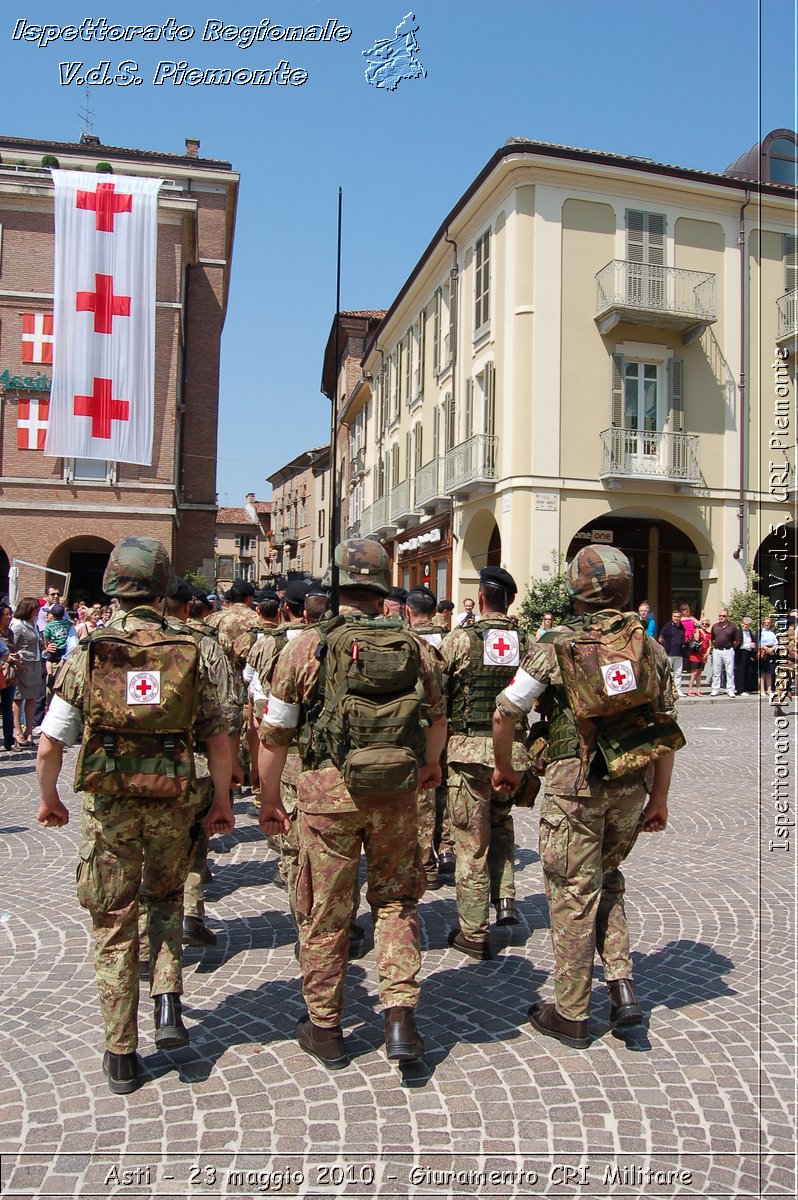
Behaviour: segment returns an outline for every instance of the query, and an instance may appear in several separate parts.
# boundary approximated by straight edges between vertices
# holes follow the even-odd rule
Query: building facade
[[[796,238],[795,133],[780,129],[722,174],[674,168],[645,160],[514,139],[497,151],[442,223],[371,338],[342,416],[353,430],[352,410],[358,411],[361,458],[359,531],[382,540],[393,557],[395,581],[408,585],[422,581],[457,603],[475,595],[480,567],[501,563],[525,586],[531,577],[544,577],[588,541],[612,543],[629,555],[634,567],[634,603],[647,597],[661,620],[682,600],[713,615],[754,566],[771,600],[795,601],[795,452]]]
[[[56,143],[0,137],[0,387],[2,394],[0,446],[0,595],[7,590],[10,561],[38,564],[18,567],[17,594],[42,594],[48,578],[42,567],[71,575],[69,599],[100,600],[102,575],[110,548],[123,535],[142,532],[165,543],[179,571],[202,569],[209,580],[213,577],[216,509],[216,459],[220,342],[227,301],[239,178],[228,163],[199,157],[199,141],[187,138],[185,154],[173,154],[109,147],[86,134],[80,143]],[[93,172],[100,171],[163,178],[158,205],[155,343],[154,457],[150,466],[45,457],[42,451],[51,377],[54,243],[52,166]]]
[[[215,560],[215,573],[214,586],[218,593],[230,587],[235,579],[243,579],[253,583],[257,587],[265,586],[271,580],[273,546],[271,526],[271,502],[256,500],[254,493],[247,493],[243,507],[219,507],[216,516]]]
[[[297,574],[314,578],[323,574],[329,558],[329,514],[330,446],[322,446],[304,452],[266,478],[273,488],[271,505],[273,536],[272,572],[275,577],[287,578]]]

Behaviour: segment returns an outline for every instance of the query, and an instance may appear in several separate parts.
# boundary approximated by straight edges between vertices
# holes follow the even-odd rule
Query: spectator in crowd
[[[758,649],[759,675],[759,692],[761,696],[770,696],[774,691],[774,685],[776,661],[778,646],[778,637],[773,626],[773,622],[771,616],[766,616],[763,621],[763,626],[759,636]]]
[[[681,698],[684,694],[681,687],[681,682],[686,642],[685,631],[679,610],[675,609],[672,614],[671,620],[665,624],[660,632],[658,640],[665,650],[669,660],[677,696]]]
[[[649,636],[656,637],[656,620],[654,615],[651,610],[648,600],[643,600],[640,604],[638,610],[638,614],[645,629]]]
[[[59,590],[55,585],[47,588],[46,596],[41,603],[37,602],[39,605],[35,624],[39,633],[43,633],[48,614],[53,605],[61,603],[61,594]]]
[[[701,680],[703,668],[707,660],[711,643],[710,622],[706,617],[695,628],[689,647],[688,659],[690,675],[689,680],[689,696],[702,696],[701,687]]]
[[[79,640],[82,640],[97,627],[97,616],[99,612],[99,606],[97,606],[97,610],[84,606],[82,620],[80,617],[80,611],[77,613],[79,618],[75,626],[76,632]]]
[[[757,640],[756,635],[752,628],[752,618],[747,616],[742,618],[740,629],[740,641],[735,654],[735,687],[738,694],[756,694],[758,689],[757,670]]]
[[[727,694],[733,698],[736,694],[734,679],[734,665],[735,651],[739,643],[739,629],[728,619],[728,611],[724,608],[720,611],[718,621],[711,626],[713,673],[712,677],[711,696],[719,696],[724,674]]]
[[[551,611],[547,611],[543,615],[541,623],[535,635],[535,639],[539,640],[542,635],[554,627],[554,616]]]
[[[104,605],[101,609],[99,618],[97,622],[97,628],[105,628],[110,622],[114,611],[110,605]]]
[[[34,713],[37,699],[42,687],[42,666],[40,638],[36,625],[40,605],[37,597],[24,597],[18,602],[11,625],[18,657],[16,691],[13,701],[14,709],[14,734],[17,748],[26,749],[33,747]],[[23,726],[23,705],[24,709],[24,731]]]
[[[464,600],[464,609],[453,618],[452,624],[452,628],[456,628],[460,626],[469,626],[474,624],[475,620],[474,612],[475,602],[471,597]]]
[[[13,633],[10,627],[13,611],[9,604],[2,602],[0,606],[0,670],[3,674],[4,687],[0,688],[0,711],[2,715],[3,748],[8,751],[14,749],[14,725],[13,702],[16,684],[8,678],[13,667],[15,677],[17,658]]]

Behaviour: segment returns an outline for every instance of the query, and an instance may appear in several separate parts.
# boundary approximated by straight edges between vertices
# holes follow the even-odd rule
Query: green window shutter
[[[611,424],[614,429],[623,427],[624,403],[624,381],[625,359],[622,353],[612,353],[612,383],[611,406]]]
[[[684,417],[683,360],[673,359],[669,361],[668,372],[669,389],[670,433],[682,433],[684,429]]]
[[[798,289],[798,234],[786,234],[784,239],[785,285],[785,291],[790,292]]]

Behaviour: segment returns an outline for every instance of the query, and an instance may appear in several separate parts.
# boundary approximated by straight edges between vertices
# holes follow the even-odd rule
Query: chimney
[[[96,135],[86,132],[82,132],[80,139],[80,145],[86,146],[99,147],[102,145],[100,138]]]
[[[254,506],[255,496],[254,491],[246,494],[244,506],[249,518],[253,523],[258,524],[258,517],[257,512]]]
[[[199,139],[193,138],[185,138],[185,151],[186,157],[197,158],[200,144]]]

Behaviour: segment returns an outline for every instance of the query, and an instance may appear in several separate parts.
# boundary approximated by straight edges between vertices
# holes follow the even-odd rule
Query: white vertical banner
[[[155,301],[158,193],[163,181],[157,179],[53,170],[55,189],[55,242],[53,375],[44,455],[151,464],[154,408]]]

